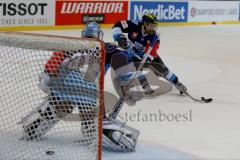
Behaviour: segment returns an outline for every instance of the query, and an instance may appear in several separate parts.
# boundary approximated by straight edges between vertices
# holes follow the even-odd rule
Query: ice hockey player
[[[142,20],[138,21],[130,20],[120,21],[115,24],[112,29],[113,37],[114,41],[118,42],[118,45],[122,48],[127,49],[129,54],[128,56],[129,60],[133,62],[141,62],[145,55],[149,64],[144,66],[151,68],[156,75],[164,78],[172,84],[179,90],[181,94],[187,91],[187,88],[179,81],[177,76],[173,72],[172,73],[164,63],[160,57],[159,58],[158,52],[160,45],[160,39],[156,31],[158,26],[157,23],[157,19],[155,15],[151,13],[147,13],[142,16]],[[153,92],[150,86],[144,78],[142,81],[143,87],[151,93]],[[153,40],[157,38],[156,43],[152,44]],[[147,53],[151,47],[151,50],[149,54]],[[127,34],[127,37],[124,35]]]
[[[84,138],[87,144],[94,140],[92,134],[96,133],[96,127],[94,121],[91,117],[97,117],[93,114],[96,114],[94,106],[96,106],[96,87],[94,83],[96,77],[96,73],[99,68],[97,68],[97,61],[94,61],[95,58],[87,57],[80,54],[76,51],[64,51],[60,52],[55,52],[46,62],[44,72],[40,77],[39,88],[43,91],[48,94],[48,96],[43,103],[38,106],[37,108],[22,119],[23,128],[25,133],[24,138],[28,140],[38,139],[44,135],[61,120],[70,115],[70,113],[77,109],[80,113],[82,129],[83,135],[87,135]],[[136,146],[137,140],[139,135],[139,131],[118,121],[109,119],[103,121],[103,146],[115,151],[120,151],[125,152],[134,151]],[[98,23],[92,22],[86,25],[82,32],[82,37],[87,38],[96,38],[102,40],[103,36],[103,33]],[[106,68],[110,66],[112,56],[116,53],[122,52],[124,50],[113,44],[109,43],[106,43]],[[88,69],[82,73],[82,69],[84,65],[88,65]],[[87,58],[92,59],[87,62],[83,61]],[[92,53],[96,49],[97,51],[98,47],[91,51]],[[89,94],[85,93],[89,92]]]

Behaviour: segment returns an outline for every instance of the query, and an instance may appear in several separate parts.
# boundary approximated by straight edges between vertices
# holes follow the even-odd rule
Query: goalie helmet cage
[[[11,32],[0,32],[0,159],[11,160],[42,160],[46,159],[63,160],[101,160],[102,154],[101,148],[102,144],[102,122],[104,103],[104,96],[103,92],[104,86],[104,73],[105,51],[103,42],[95,39],[74,38],[69,37]],[[60,83],[51,86],[49,92],[43,92],[39,87],[39,76],[44,71],[47,62],[52,55],[58,52],[63,53],[71,60],[71,55],[76,55],[76,53],[81,56],[90,54],[89,62],[84,62],[87,58],[82,57],[81,65],[78,65],[78,70],[72,70],[68,68],[64,61],[59,69],[64,71],[59,71],[57,76],[50,76],[49,82],[53,81]],[[41,117],[33,122],[29,119],[31,125],[30,129],[33,129],[30,134],[35,134],[35,129],[39,127],[38,122],[48,123],[49,120],[54,113],[57,122],[45,133],[40,133],[40,137],[29,138],[29,133],[27,129],[23,127],[23,119],[32,114]],[[41,110],[45,110],[40,106],[44,102],[51,106],[51,113],[40,113]],[[91,70],[90,75],[90,81],[86,74],[86,67]],[[95,80],[91,79],[91,73],[95,75]],[[94,66],[94,71],[99,70],[93,73],[91,64]],[[59,74],[66,73],[59,79]],[[67,88],[68,83],[73,87]],[[58,61],[53,64],[61,64]]]

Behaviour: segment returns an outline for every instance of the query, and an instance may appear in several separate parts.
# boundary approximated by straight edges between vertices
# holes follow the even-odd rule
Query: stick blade
[[[205,99],[207,98],[201,97],[202,101],[206,102],[204,103],[209,103],[213,101],[213,99],[211,98]]]

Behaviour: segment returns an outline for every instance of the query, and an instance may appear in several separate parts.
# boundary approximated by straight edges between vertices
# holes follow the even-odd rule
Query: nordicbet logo
[[[147,4],[141,4],[137,5],[135,4],[133,8],[133,17],[130,18],[133,18],[135,20],[140,20],[144,14],[148,13],[152,13],[156,15],[158,20],[161,22],[182,22],[187,21],[187,14],[188,8],[187,3],[173,3],[161,2],[163,3],[157,2],[153,2],[154,4],[149,5],[151,4],[144,2]],[[152,8],[152,6],[156,6],[156,8]],[[139,3],[141,3],[140,1]],[[132,11],[131,12],[132,14]]]

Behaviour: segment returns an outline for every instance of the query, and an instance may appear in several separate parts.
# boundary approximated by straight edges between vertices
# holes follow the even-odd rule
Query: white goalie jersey
[[[83,55],[78,53],[74,53],[71,57],[66,57],[61,59],[62,61],[61,63],[57,63],[59,66],[55,68],[49,65],[53,63],[52,60],[56,60],[56,57],[54,55],[50,58],[45,66],[45,71],[39,77],[39,83],[38,85],[41,90],[50,95],[50,97],[58,97],[58,101],[66,101],[72,104],[80,104],[82,99],[84,99],[84,103],[88,102],[92,106],[95,102],[94,98],[96,95],[96,87],[94,83],[98,73],[98,69],[96,65],[96,59],[88,55]],[[129,152],[135,151],[136,146],[139,134],[139,131],[120,122],[113,120],[104,120],[103,127],[103,146],[110,149],[114,151]],[[44,132],[46,132],[55,125],[53,123],[49,123],[49,129]],[[56,53],[59,59],[61,53]],[[48,105],[48,102],[45,102],[45,109]],[[56,117],[56,121],[59,121],[60,119]]]
[[[81,117],[81,121],[90,121],[94,121],[93,117],[95,117],[96,111],[97,102],[99,97],[96,80],[98,76],[100,68],[99,67],[100,59],[93,54],[97,52],[98,48],[87,50],[83,50],[79,53],[78,51],[58,52],[54,52],[50,58],[46,62],[44,70],[39,76],[39,88],[48,95],[44,101],[37,108],[22,119],[24,131],[26,132],[25,139],[35,139],[40,137],[46,133],[59,121],[63,118],[70,114],[75,110],[78,110],[78,113],[82,113]],[[34,128],[32,126],[37,122],[41,122]],[[86,126],[84,124],[82,128],[83,132],[84,132]],[[31,134],[34,132],[29,128],[33,128],[35,134]],[[92,128],[97,128],[93,126]],[[92,118],[88,118],[92,116]]]

